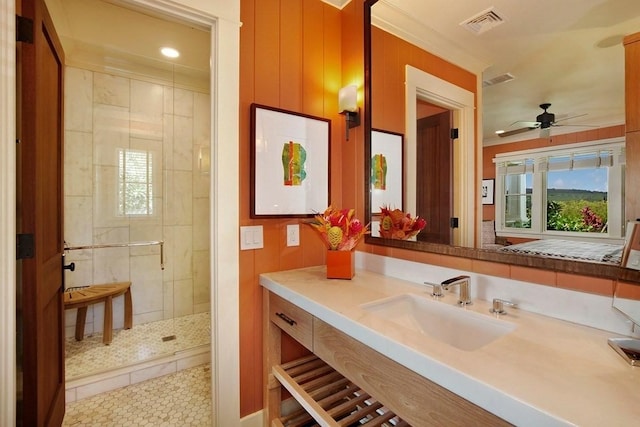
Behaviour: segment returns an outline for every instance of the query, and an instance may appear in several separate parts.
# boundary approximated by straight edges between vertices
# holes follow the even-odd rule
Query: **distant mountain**
[[[585,200],[590,201],[607,201],[607,192],[575,189],[548,189],[548,201],[553,201]],[[532,190],[530,187],[526,189],[527,194],[531,194]]]
[[[607,201],[607,192],[599,191],[594,191],[574,189],[548,189],[548,201],[563,201],[576,200],[599,201]]]

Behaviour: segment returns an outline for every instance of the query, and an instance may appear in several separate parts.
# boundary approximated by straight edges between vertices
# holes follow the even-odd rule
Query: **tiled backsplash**
[[[631,322],[612,306],[612,297],[576,291],[533,283],[461,270],[366,253],[358,251],[356,255],[356,266],[363,269],[420,284],[426,282],[439,283],[448,278],[462,274],[471,276],[471,290],[472,298],[490,301],[494,298],[504,299],[517,303],[520,309],[624,335],[632,335]],[[425,286],[425,293],[430,289]]]
[[[66,272],[66,287],[119,281],[131,281],[135,324],[208,311],[210,302],[209,287],[209,170],[201,170],[200,152],[208,152],[210,145],[210,95],[155,82],[138,80],[67,66],[65,80],[65,169],[64,180],[65,214],[65,241],[70,246],[164,240],[164,271],[160,267],[160,247],[156,246],[69,251],[66,261],[77,264],[74,272]],[[99,304],[89,308],[85,333],[102,330],[103,307]],[[114,300],[114,328],[121,328],[123,321],[122,297]],[[72,334],[76,310],[66,312],[67,335]],[[133,203],[142,206],[143,213],[126,211]],[[134,167],[140,168],[141,175],[124,175]],[[122,191],[133,191],[135,196],[125,200]]]

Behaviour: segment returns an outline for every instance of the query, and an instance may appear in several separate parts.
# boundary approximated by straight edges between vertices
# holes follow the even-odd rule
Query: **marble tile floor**
[[[74,337],[66,338],[65,375],[67,380],[78,378],[142,362],[158,356],[169,354],[210,343],[210,314],[206,312],[176,318],[137,325],[128,330],[114,330],[112,343],[108,345],[102,344],[102,333],[96,333],[90,336],[86,336],[82,341],[75,341]],[[163,341],[163,337],[176,336],[174,340]]]
[[[212,426],[211,385],[211,374],[210,363],[132,385],[85,399],[67,404],[63,426],[85,426],[98,427],[125,426],[129,427],[146,426]]]

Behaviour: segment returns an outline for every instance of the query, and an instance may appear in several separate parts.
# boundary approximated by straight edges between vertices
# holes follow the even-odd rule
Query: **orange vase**
[[[354,251],[346,251],[328,250],[326,262],[327,268],[327,278],[332,279],[352,279],[355,274],[355,256]]]

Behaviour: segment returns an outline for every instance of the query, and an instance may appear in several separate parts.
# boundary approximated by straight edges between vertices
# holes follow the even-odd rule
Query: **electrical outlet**
[[[299,246],[300,244],[299,228],[299,224],[289,224],[291,225],[287,225],[287,246]]]

